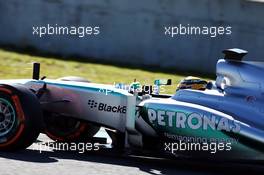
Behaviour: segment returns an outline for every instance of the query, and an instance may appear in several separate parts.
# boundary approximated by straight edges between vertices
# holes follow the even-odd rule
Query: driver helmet
[[[181,89],[187,89],[202,90],[202,91],[206,89],[208,83],[207,81],[197,77],[189,76],[184,79],[180,81],[180,82],[177,86],[176,92],[177,91]]]

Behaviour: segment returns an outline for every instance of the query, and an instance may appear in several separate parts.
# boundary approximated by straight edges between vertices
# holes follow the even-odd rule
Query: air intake
[[[227,49],[222,52],[226,55],[225,56],[224,59],[228,60],[232,60],[241,61],[244,56],[248,53],[248,51],[236,48],[232,48],[234,49]]]

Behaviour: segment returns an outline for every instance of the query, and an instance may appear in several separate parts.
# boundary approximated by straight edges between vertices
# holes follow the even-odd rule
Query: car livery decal
[[[229,132],[238,133],[240,130],[240,125],[238,122],[226,118],[213,115],[202,114],[194,112],[187,113],[179,111],[178,112],[161,110],[159,110],[149,109],[151,108],[147,109],[148,117],[148,119],[152,124],[163,127],[161,126],[172,128],[189,128],[193,130],[197,130],[199,129],[206,130],[210,129],[211,130],[225,131]]]
[[[126,114],[127,108],[126,106],[118,105],[110,105],[105,103],[99,102],[101,103],[94,101],[96,100],[88,100],[88,106],[92,109],[97,109],[99,111],[110,112],[115,113],[119,113]]]

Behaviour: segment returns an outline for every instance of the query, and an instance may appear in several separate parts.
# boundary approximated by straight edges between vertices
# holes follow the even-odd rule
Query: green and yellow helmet
[[[188,89],[201,90],[205,90],[207,86],[208,82],[207,81],[197,77],[187,76],[189,77],[184,78],[186,79],[181,80],[177,87],[176,91],[178,91],[180,89]]]

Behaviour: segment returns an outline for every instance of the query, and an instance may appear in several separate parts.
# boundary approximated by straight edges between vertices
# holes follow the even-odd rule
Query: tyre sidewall
[[[10,132],[6,136],[6,141],[2,143],[0,141],[0,150],[11,150],[22,149],[27,147],[33,143],[37,138],[40,132],[43,127],[43,123],[42,114],[39,101],[33,92],[23,86],[19,85],[0,85],[0,90],[1,94],[0,95],[10,101],[9,101],[15,109],[16,113],[16,121],[15,125]],[[7,92],[11,92],[11,94]]]

